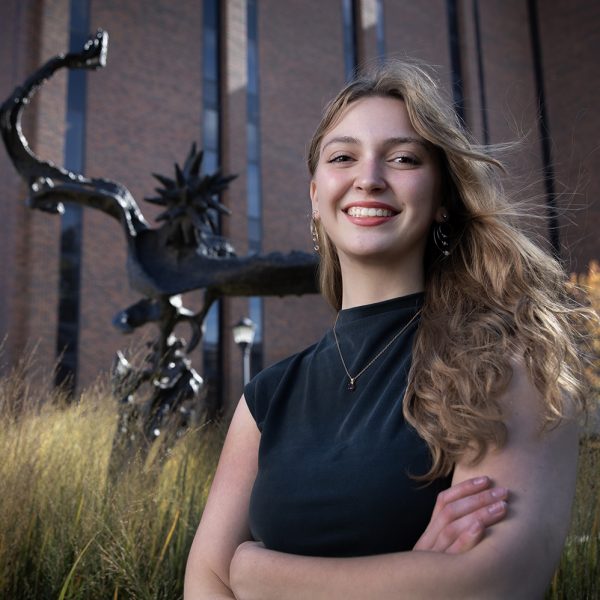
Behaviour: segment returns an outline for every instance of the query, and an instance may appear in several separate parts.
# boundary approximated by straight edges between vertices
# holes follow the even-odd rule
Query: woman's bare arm
[[[312,600],[347,600],[415,598],[444,598],[529,599],[542,597],[560,554],[568,526],[575,483],[578,429],[574,423],[565,423],[550,432],[540,434],[539,412],[540,398],[521,364],[515,364],[513,379],[502,400],[507,416],[508,442],[501,450],[490,451],[475,468],[466,460],[456,466],[453,483],[484,473],[511,490],[509,517],[491,529],[490,534],[471,550],[460,554],[422,551],[343,559],[303,557],[268,551],[254,544],[241,544],[232,561],[231,587],[239,600],[298,600],[308,598]]]
[[[246,540],[251,539],[248,523],[248,507],[251,490],[256,476],[258,451],[260,433],[242,395],[231,422],[203,515],[191,548],[186,568],[184,591],[184,600],[215,600],[235,598],[231,590],[229,579],[229,571],[231,560],[237,547]]]

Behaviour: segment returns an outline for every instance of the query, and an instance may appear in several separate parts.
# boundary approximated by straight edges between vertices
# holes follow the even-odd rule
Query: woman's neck
[[[343,309],[369,304],[424,291],[424,275],[422,266],[413,264],[398,264],[392,269],[386,264],[367,264],[360,262],[349,262],[341,260],[340,263],[342,274],[343,287],[342,304]]]

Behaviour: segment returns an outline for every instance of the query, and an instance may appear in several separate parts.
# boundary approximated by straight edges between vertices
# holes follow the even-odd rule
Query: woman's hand
[[[492,486],[491,480],[485,476],[466,480],[453,486],[439,494],[428,527],[415,545],[413,550],[440,552],[451,554],[461,553],[471,549],[483,538],[486,528],[497,523],[506,516],[508,491],[504,488]]]

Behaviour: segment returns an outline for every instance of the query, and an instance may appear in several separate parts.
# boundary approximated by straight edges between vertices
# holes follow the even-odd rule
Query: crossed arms
[[[577,428],[574,422],[565,422],[553,430],[541,434],[538,419],[540,398],[521,365],[516,365],[511,383],[503,398],[508,430],[508,443],[500,450],[490,450],[479,465],[471,466],[468,457],[455,466],[453,486],[439,502],[428,529],[413,551],[355,558],[319,558],[291,555],[268,550],[251,541],[248,525],[248,503],[257,468],[257,453],[260,436],[243,398],[234,415],[206,507],[188,559],[185,587],[185,600],[225,599],[252,600],[353,600],[399,598],[443,598],[530,599],[542,596],[559,557],[567,530],[575,482],[577,451]],[[501,511],[494,516],[487,509],[497,502],[490,497],[490,479],[510,490],[508,517]],[[472,479],[484,474],[490,477],[477,485]]]

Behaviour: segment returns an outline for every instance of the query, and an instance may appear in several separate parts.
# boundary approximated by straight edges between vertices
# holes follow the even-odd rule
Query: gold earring
[[[313,210],[310,222],[310,228],[312,239],[313,244],[313,248],[316,253],[320,253],[320,243],[318,230],[317,225],[317,220],[318,212],[315,210]]]
[[[451,248],[452,236],[452,230],[448,222],[450,217],[445,212],[442,216],[442,223],[435,223],[433,229],[433,241],[438,250],[446,257],[450,255],[453,249]]]

